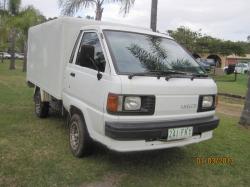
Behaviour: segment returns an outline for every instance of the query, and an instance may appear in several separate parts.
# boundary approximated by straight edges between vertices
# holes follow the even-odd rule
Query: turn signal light
[[[109,94],[108,96],[107,103],[107,110],[110,112],[116,112],[118,111],[119,99],[118,95],[113,94]]]

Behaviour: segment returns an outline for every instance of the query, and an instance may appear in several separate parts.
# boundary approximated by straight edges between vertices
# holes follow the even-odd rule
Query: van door
[[[66,69],[66,76],[68,76],[68,85],[66,89],[66,93],[78,101],[85,110],[84,115],[87,125],[91,124],[91,131],[92,129],[96,132],[102,133],[103,129],[102,122],[103,124],[103,115],[104,105],[105,99],[108,93],[108,86],[109,82],[108,80],[109,74],[105,73],[107,71],[106,64],[105,56],[98,34],[94,31],[89,31],[82,34],[80,42],[78,45],[78,49],[76,50],[74,59],[72,64],[69,63]],[[88,49],[88,53],[91,53],[92,58],[87,58],[82,52],[84,46]],[[99,70],[102,75],[102,77],[99,81],[97,77],[98,71]]]

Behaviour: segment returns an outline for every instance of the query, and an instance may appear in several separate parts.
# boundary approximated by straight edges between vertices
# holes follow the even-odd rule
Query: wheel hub
[[[71,146],[74,150],[78,149],[79,143],[79,130],[76,122],[74,122],[71,124],[70,131],[70,142]]]

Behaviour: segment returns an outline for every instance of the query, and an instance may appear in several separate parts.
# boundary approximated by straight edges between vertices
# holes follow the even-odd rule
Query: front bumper
[[[158,122],[139,122],[135,123],[129,122],[106,122],[105,125],[105,135],[110,138],[116,140],[123,141],[127,141],[142,140],[151,141],[167,139],[168,135],[168,129],[171,128],[188,127],[192,126],[193,128],[193,136],[200,135],[205,132],[211,131],[218,127],[219,122],[219,118],[215,116],[211,117],[201,118],[196,119],[168,121]]]

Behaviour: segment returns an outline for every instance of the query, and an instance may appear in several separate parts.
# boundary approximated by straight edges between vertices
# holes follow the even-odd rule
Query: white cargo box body
[[[64,72],[66,64],[69,62],[71,55],[73,49],[77,38],[82,28],[88,26],[104,26],[108,26],[112,28],[113,26],[124,27],[124,25],[120,24],[82,19],[83,18],[62,17],[30,28],[28,36],[28,44],[27,67],[27,81],[28,81],[39,87],[57,99],[62,99],[63,81]],[[125,25],[126,28],[135,28],[137,27]]]
[[[27,68],[27,81],[31,82],[57,99],[61,99],[62,95],[63,84],[64,68],[69,61],[75,42],[80,31],[82,27],[92,25],[97,25],[103,22],[99,22],[75,18],[62,17],[58,19],[33,27],[29,30],[28,45]]]

